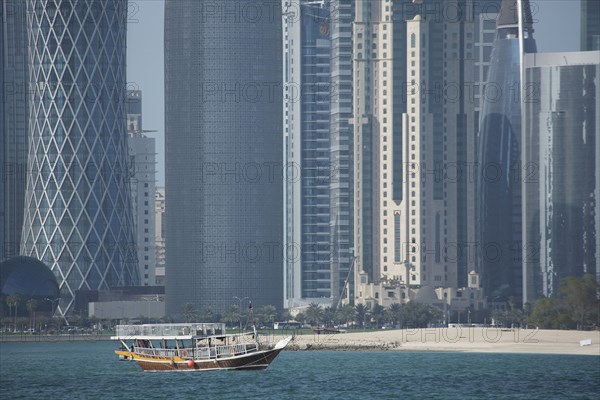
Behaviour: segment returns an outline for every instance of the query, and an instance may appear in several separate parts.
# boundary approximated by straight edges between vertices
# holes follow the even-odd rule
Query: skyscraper
[[[155,231],[156,227],[155,196],[156,188],[155,139],[145,135],[142,125],[142,90],[128,90],[126,101],[129,164],[133,221],[136,240],[140,282],[144,286],[152,286],[156,285],[155,272],[156,264]]]
[[[330,174],[330,64],[331,50],[329,9],[322,4],[299,4],[299,16],[291,15],[284,20],[287,30],[284,65],[287,66],[284,126],[286,133],[286,145],[285,164],[290,175],[285,178],[286,196],[286,247],[289,251],[286,257],[286,299],[291,306],[293,300],[312,298],[331,298],[330,247],[330,200],[329,196]]]
[[[473,85],[475,70],[475,20],[494,7],[495,1],[474,2],[467,0],[432,0],[425,2],[358,2],[354,36],[355,60],[354,144],[355,206],[355,249],[357,257],[356,297],[358,302],[388,304],[405,299],[409,291],[414,295],[427,286],[425,293],[434,289],[439,300],[451,304],[456,289],[469,288],[468,275],[475,267],[471,248],[475,235],[473,167],[475,160],[476,103]],[[448,15],[448,10],[459,10],[453,18]]]
[[[41,260],[49,266],[59,281],[61,293],[59,312],[65,315],[72,310],[78,290],[106,290],[112,287],[137,285],[139,281],[133,231],[127,161],[127,142],[125,104],[125,72],[127,3],[119,0],[65,0],[59,1],[29,0],[30,85],[32,90],[30,113],[30,139],[25,214],[21,253]]]
[[[600,283],[600,215],[598,202],[600,190],[600,51],[566,53],[542,53],[525,56],[527,87],[532,89],[526,103],[523,168],[528,173],[523,178],[523,229],[524,255],[523,263],[524,275],[524,302],[532,302],[541,296],[550,297],[557,295],[561,279],[568,276],[580,276],[585,273],[592,274]]]
[[[2,36],[0,40],[2,48],[2,62],[0,66],[2,77],[2,96],[0,130],[0,155],[1,160],[0,164],[2,195],[3,200],[0,206],[0,229],[2,238],[0,244],[0,259],[20,255],[20,245],[23,222],[23,211],[25,194],[28,142],[28,66],[27,37],[27,2],[19,0],[4,0],[0,3],[2,10]]]
[[[521,185],[521,140],[520,55],[518,31],[518,15],[515,0],[503,0],[497,23],[497,36],[493,47],[491,63],[484,92],[484,99],[480,122],[479,143],[478,201],[479,265],[486,297],[492,302],[502,303],[513,297],[519,304],[522,299],[522,257],[523,245],[521,235],[522,229],[521,222],[522,208]],[[528,0],[523,0],[524,14],[523,28],[524,53],[536,53],[536,44],[533,38],[532,18]]]
[[[163,287],[165,283],[165,249],[164,228],[165,198],[164,187],[156,187],[155,200],[155,245],[156,253],[155,257],[156,261],[156,267],[155,274],[156,284]]]
[[[280,309],[283,302],[283,250],[282,105],[282,60],[281,3],[257,0],[228,2],[167,0],[165,4],[166,230],[166,260],[168,267],[165,286],[167,314],[179,313],[183,304],[192,303],[198,308],[209,307],[218,312],[233,304],[274,305]]]
[[[353,283],[353,277],[348,275],[354,259],[353,212],[354,195],[353,190],[353,129],[352,124],[353,102],[353,52],[352,25],[354,20],[355,0],[329,0],[331,22],[330,27],[331,47],[330,82],[331,86],[330,103],[330,213],[330,255],[331,277],[331,295],[336,301],[343,295],[342,290],[348,277]],[[348,285],[349,292],[347,297],[353,298],[353,285]]]
[[[600,1],[594,0],[581,0],[581,50],[584,51],[600,50]]]
[[[4,40],[4,0],[0,0],[0,82],[4,83],[4,49],[5,45]],[[5,220],[4,216],[6,211],[4,206],[5,202],[4,188],[0,193],[0,261],[4,260],[4,249],[5,237],[4,228]],[[0,97],[0,154],[4,160],[5,154],[4,145],[5,137],[5,132],[4,121],[5,117],[4,102],[4,97],[3,93]],[[1,182],[4,182],[5,176],[5,168],[2,164],[4,163],[0,161],[0,172]]]

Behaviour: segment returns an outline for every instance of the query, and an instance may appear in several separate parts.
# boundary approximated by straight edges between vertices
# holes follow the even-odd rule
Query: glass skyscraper
[[[282,61],[281,2],[265,2],[261,0],[230,2],[166,0],[165,8],[166,255],[168,274],[165,285],[167,314],[180,313],[182,304],[191,303],[197,308],[209,307],[219,313],[231,305],[273,305],[281,309],[283,302],[283,194]]]
[[[525,249],[523,266],[525,275],[525,302],[532,302],[542,296],[550,297],[558,294],[560,280],[567,276],[580,276],[586,273],[592,274],[600,282],[600,213],[598,207],[600,185],[600,51],[568,53],[543,53],[525,56],[526,78],[531,97],[526,101],[524,170],[528,172],[524,178],[523,199],[524,203],[523,226]]]
[[[600,50],[600,1],[596,0],[581,0],[581,50],[583,51]]]
[[[285,161],[289,174],[285,180],[286,200],[286,292],[287,306],[297,300],[311,298],[331,298],[331,290],[329,213],[330,209],[330,98],[332,91],[330,80],[331,49],[329,8],[316,4],[303,4],[299,6],[300,15],[287,15],[284,50],[285,58],[284,64],[287,93],[285,102],[286,112],[284,117],[286,145]]]
[[[330,116],[330,162],[331,166],[330,185],[330,211],[331,287],[332,296],[343,297],[342,290],[354,257],[353,252],[353,128],[351,124],[353,105],[353,68],[352,25],[354,18],[355,0],[330,0],[331,26],[331,85]],[[349,284],[348,289],[353,292],[353,285]],[[353,275],[349,277],[353,282]]]
[[[2,82],[4,87],[4,49],[5,45],[4,40],[4,0],[0,0],[0,82]],[[4,228],[5,220],[4,216],[6,211],[5,209],[4,188],[0,192],[0,262],[5,258],[4,254],[5,238]],[[0,153],[2,156],[2,160],[4,160],[5,154],[5,145],[4,143],[6,134],[4,124],[5,117],[4,104],[4,95],[0,95]],[[0,176],[5,177],[5,166],[0,166]],[[3,164],[1,161],[0,165]]]
[[[479,162],[478,185],[479,217],[478,222],[480,265],[483,287],[489,301],[501,303],[513,297],[518,304],[522,300],[522,282],[521,197],[521,113],[520,90],[520,60],[518,30],[518,19],[514,0],[503,0],[497,22],[497,36],[493,47],[489,72],[483,94],[484,99],[481,115],[479,138]],[[536,53],[536,45],[532,35],[533,30],[531,14],[528,1],[524,0],[524,52],[529,53]]]
[[[26,180],[28,137],[28,64],[27,37],[27,2],[20,0],[1,0],[0,5],[2,12],[2,26],[0,34],[1,57],[0,70],[2,86],[2,98],[0,106],[0,169],[1,179],[0,183],[2,202],[0,206],[0,259],[20,255],[20,245],[23,222],[23,214]]]
[[[112,287],[137,285],[139,281],[133,233],[127,159],[127,140],[125,107],[127,2],[118,0],[29,0],[28,13],[31,100],[30,115],[30,140],[24,227],[22,241],[22,254],[40,259],[49,266],[58,279],[61,292],[59,313],[66,314],[72,311],[78,291],[106,290]]]

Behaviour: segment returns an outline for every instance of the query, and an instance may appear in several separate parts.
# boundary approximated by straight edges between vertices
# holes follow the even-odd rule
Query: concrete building
[[[532,303],[539,297],[553,297],[558,295],[560,280],[565,277],[593,274],[600,283],[600,214],[598,201],[600,193],[600,51],[527,54],[524,60],[528,87],[532,88],[531,97],[527,99],[523,137],[523,169],[529,172],[523,182],[523,242],[526,246],[522,265],[524,273],[524,302]]]
[[[128,90],[126,102],[130,181],[133,217],[139,269],[140,284],[144,286],[156,285],[155,271],[156,267],[156,221],[155,203],[156,191],[155,139],[145,135],[142,125],[142,92],[138,90]]]
[[[139,278],[132,217],[127,162],[127,133],[125,108],[126,38],[127,3],[116,0],[65,0],[58,3],[34,0],[29,2],[29,42],[38,44],[29,48],[31,97],[30,134],[25,212],[21,249],[23,255],[37,258],[49,266],[58,280],[61,293],[58,311],[62,316],[73,311],[79,291],[107,290],[113,287],[138,285]],[[101,18],[94,19],[89,11],[92,7]]]
[[[156,259],[155,280],[156,285],[165,285],[165,269],[166,265],[165,250],[165,231],[164,227],[165,213],[165,192],[164,187],[156,187],[155,198],[155,245],[156,253],[155,257]]]
[[[198,310],[209,307],[215,312],[220,312],[236,302],[233,297],[246,298],[256,306],[271,304],[281,309],[283,303],[283,199],[282,54],[281,5],[260,0],[209,3],[196,1],[166,0],[165,5],[165,118],[166,158],[166,260],[169,268],[166,282],[166,306],[168,315],[178,314],[183,304],[192,303]]]
[[[27,158],[29,133],[28,129],[29,119],[28,111],[29,81],[27,22],[27,2],[20,0],[1,0],[0,10],[2,14],[0,30],[0,76],[2,83],[2,94],[0,101],[0,193],[0,260],[20,255],[21,236],[23,227],[23,214],[26,185]]]
[[[476,22],[488,18],[493,1],[478,3],[467,1],[441,0],[425,2],[358,2],[354,36],[355,59],[354,140],[356,283],[355,301],[369,304],[371,296],[385,292],[384,288],[396,288],[397,293],[414,292],[414,299],[421,299],[419,291],[443,294],[469,287],[469,276],[476,266],[472,246],[475,240],[474,175],[472,169],[476,162],[476,127],[475,70],[481,69],[485,58],[476,54]],[[447,18],[448,9],[463,11],[456,19]],[[409,297],[396,297],[395,301],[408,301]],[[484,297],[480,292],[475,299]]]

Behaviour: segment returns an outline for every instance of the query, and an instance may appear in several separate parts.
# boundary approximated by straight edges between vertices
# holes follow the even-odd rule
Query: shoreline
[[[576,331],[521,329],[480,328],[460,326],[449,328],[428,328],[320,335],[304,335],[295,337],[287,349],[291,351],[405,351],[415,352],[462,352],[495,353],[551,354],[600,356],[600,331]],[[581,341],[591,340],[591,344],[582,346]]]
[[[489,328],[459,326],[446,328],[431,328],[353,332],[333,334],[307,334],[295,336],[285,350],[290,351],[330,351],[375,352],[389,351],[394,352],[463,352],[486,353],[560,354],[565,355],[587,355],[600,356],[600,331],[577,331],[555,330]],[[25,334],[21,335],[0,335],[0,343],[72,343],[110,341],[112,334],[72,334],[36,335]],[[268,334],[261,334],[272,345],[285,336],[285,332],[272,331]],[[582,346],[581,341],[591,340],[591,344]]]

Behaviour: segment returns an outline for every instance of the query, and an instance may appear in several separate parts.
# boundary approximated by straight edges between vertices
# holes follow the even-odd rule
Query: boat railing
[[[136,353],[145,356],[165,357],[172,358],[176,357],[185,358],[191,358],[194,354],[194,348],[174,349],[157,348],[137,347],[137,346],[132,349]]]
[[[116,328],[116,339],[129,338],[152,337],[160,338],[178,336],[210,335],[217,334],[225,334],[225,324],[221,323],[180,323],[178,324],[156,324],[134,325],[118,325]]]
[[[150,357],[166,357],[170,358],[179,357],[183,359],[211,359],[243,355],[258,350],[258,347],[256,343],[244,343],[242,344],[228,345],[192,348],[173,349],[138,347],[138,346],[133,347],[133,351],[140,355]]]

